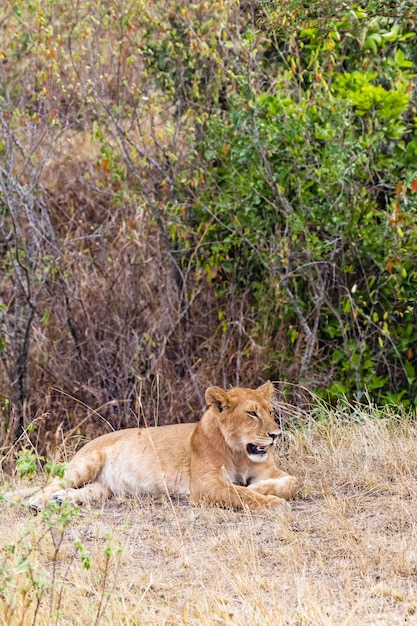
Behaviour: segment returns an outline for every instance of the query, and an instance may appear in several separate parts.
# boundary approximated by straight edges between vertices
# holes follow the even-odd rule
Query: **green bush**
[[[359,8],[355,15],[347,9],[325,27],[296,28],[287,42],[288,30],[276,30],[272,21],[262,42],[251,50],[252,69],[240,67],[241,74],[232,76],[227,111],[216,111],[209,117],[200,149],[204,157],[205,186],[195,199],[188,225],[199,245],[196,263],[215,284],[219,298],[237,289],[241,295],[250,291],[252,310],[268,330],[261,339],[270,358],[269,375],[278,378],[288,362],[298,357],[298,375],[333,399],[341,394],[361,396],[367,391],[378,402],[416,403],[415,352],[416,328],[415,307],[417,238],[415,224],[417,179],[413,164],[417,129],[413,118],[414,32],[388,18],[369,17]],[[286,329],[288,345],[275,345],[274,336],[282,340],[282,325]]]

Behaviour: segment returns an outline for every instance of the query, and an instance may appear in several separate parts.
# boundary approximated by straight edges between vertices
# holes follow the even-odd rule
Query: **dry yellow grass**
[[[62,536],[39,516],[33,518],[24,507],[3,503],[0,515],[0,533],[2,545],[15,544],[15,553],[3,549],[0,564],[2,595],[0,619],[3,624],[77,624],[197,625],[264,626],[275,625],[377,625],[417,624],[417,453],[415,424],[407,418],[377,417],[375,411],[362,409],[346,420],[328,413],[323,421],[306,420],[302,427],[289,433],[289,450],[280,460],[282,467],[300,478],[303,487],[288,511],[258,514],[207,507],[192,507],[185,501],[120,499],[108,502],[102,511],[83,510],[69,522]],[[36,615],[36,585],[25,594],[16,590],[23,588],[28,564],[18,556],[25,550],[34,566],[33,580],[42,575],[55,586],[45,590]],[[80,541],[91,556],[91,569],[84,569],[75,542]],[[26,529],[30,534],[20,540]],[[9,580],[3,567],[9,568]]]

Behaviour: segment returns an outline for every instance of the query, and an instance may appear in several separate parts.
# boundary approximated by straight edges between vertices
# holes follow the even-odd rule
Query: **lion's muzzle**
[[[262,455],[266,454],[268,446],[257,446],[253,444],[249,443],[247,446],[247,451],[249,455]]]

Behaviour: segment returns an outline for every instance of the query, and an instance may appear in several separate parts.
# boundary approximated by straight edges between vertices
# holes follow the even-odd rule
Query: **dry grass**
[[[39,516],[34,518],[22,507],[4,504],[1,513],[0,535],[3,544],[38,546],[30,554],[37,576],[41,571],[50,581],[55,574],[54,590],[46,592],[35,617],[36,594],[33,588],[26,598],[14,590],[24,586],[24,568],[18,554],[1,556],[1,566],[14,561],[10,580],[1,577],[5,602],[0,605],[0,621],[10,624],[63,624],[224,625],[388,625],[417,623],[417,464],[416,425],[407,418],[375,415],[375,411],[360,409],[346,419],[327,413],[323,421],[306,420],[302,427],[289,433],[289,451],[280,461],[281,466],[300,477],[303,487],[288,511],[259,514],[190,506],[187,501],[151,500],[112,500],[100,511],[83,510],[69,522],[63,535],[49,527]],[[91,556],[91,569],[84,569],[74,543],[80,540]],[[14,611],[6,613],[14,592]],[[24,541],[19,539],[28,527],[32,529]],[[59,603],[60,615],[53,614]],[[123,545],[122,552],[112,549]]]

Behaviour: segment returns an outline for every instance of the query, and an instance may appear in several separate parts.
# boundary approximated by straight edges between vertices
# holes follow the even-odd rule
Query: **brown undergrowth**
[[[99,414],[115,428],[136,426],[138,415],[147,415],[147,424],[194,420],[205,406],[201,390],[211,384],[237,385],[246,380],[261,384],[265,379],[265,356],[261,355],[263,348],[251,339],[249,329],[253,323],[250,298],[218,298],[213,287],[204,276],[193,277],[189,266],[193,253],[186,257],[176,250],[168,235],[170,226],[163,203],[167,201],[162,192],[158,195],[152,185],[158,186],[155,175],[151,176],[152,188],[138,197],[134,194],[135,184],[131,179],[115,181],[103,163],[99,147],[88,133],[67,131],[52,148],[39,173],[43,212],[47,215],[48,233],[41,246],[33,245],[38,254],[32,266],[45,265],[45,269],[27,278],[37,284],[31,305],[23,304],[19,324],[31,310],[30,341],[15,340],[26,335],[22,326],[17,333],[13,315],[4,333],[4,345],[7,349],[0,372],[0,446],[4,452],[23,431],[15,426],[25,427],[35,419],[36,433],[31,439],[44,454],[54,454],[55,441],[61,429],[71,430],[82,421],[80,436],[93,437],[108,431]],[[9,272],[0,284],[0,296],[7,304],[1,311],[12,311],[16,292],[14,276]],[[20,227],[28,241],[38,232],[32,223],[19,213]],[[222,314],[237,321],[232,324],[219,324],[219,306]],[[85,408],[98,407],[85,420]],[[23,384],[17,389],[15,382],[19,371]],[[166,123],[153,124],[159,133]],[[168,221],[163,229],[159,222],[162,217]],[[157,205],[159,218],[150,209]],[[146,133],[138,143],[150,140]]]
[[[346,408],[342,412],[320,410],[286,434],[287,448],[280,451],[279,465],[300,478],[302,488],[288,510],[255,514],[210,507],[191,507],[187,500],[117,499],[108,502],[103,510],[82,510],[74,516],[63,511],[52,512],[49,517],[33,516],[22,506],[2,503],[0,532],[3,548],[0,565],[1,587],[0,621],[9,624],[37,624],[244,625],[385,625],[417,623],[417,480],[416,426],[412,420],[386,411],[384,415],[370,408]]]

